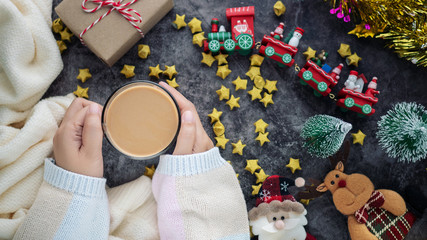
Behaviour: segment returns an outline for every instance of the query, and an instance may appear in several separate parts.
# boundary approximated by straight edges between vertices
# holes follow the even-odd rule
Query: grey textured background
[[[226,127],[226,136],[231,139],[225,150],[221,150],[222,156],[231,162],[236,172],[240,174],[239,179],[249,210],[254,206],[255,197],[250,194],[257,178],[244,169],[247,159],[257,158],[261,167],[270,175],[277,174],[292,178],[301,177],[322,179],[331,168],[328,160],[311,157],[303,148],[299,133],[303,123],[307,118],[316,114],[327,114],[338,117],[353,124],[352,133],[360,129],[367,135],[364,146],[352,145],[349,161],[345,167],[345,173],[363,173],[371,179],[377,188],[393,189],[405,197],[404,189],[410,185],[419,185],[426,191],[426,159],[415,163],[399,163],[388,157],[378,144],[375,135],[378,119],[398,101],[415,101],[427,107],[426,89],[427,91],[426,70],[399,58],[391,50],[384,48],[384,41],[377,39],[361,39],[345,33],[352,29],[352,24],[346,23],[329,14],[329,5],[322,0],[284,1],[287,10],[284,16],[276,17],[272,11],[275,0],[261,1],[248,1],[176,0],[174,9],[139,42],[150,45],[152,55],[145,60],[138,58],[136,45],[111,68],[106,66],[74,37],[72,43],[67,45],[68,49],[62,54],[64,69],[48,90],[45,97],[66,94],[75,90],[77,84],[89,88],[90,100],[103,104],[112,91],[124,83],[139,79],[148,79],[149,66],[162,65],[175,65],[178,72],[177,81],[181,86],[177,89],[195,104],[208,135],[214,137],[207,115],[214,107],[223,112],[221,120]],[[202,27],[206,33],[210,32],[210,19],[216,17],[230,30],[225,15],[225,8],[255,4],[255,37],[257,41],[274,29],[281,21],[285,22],[285,36],[294,27],[299,26],[305,30],[295,62],[301,66],[306,62],[302,54],[309,46],[316,50],[324,49],[330,53],[327,63],[333,67],[344,61],[336,52],[340,43],[351,44],[351,50],[363,58],[358,68],[344,66],[341,78],[346,79],[350,70],[354,69],[365,74],[369,80],[374,76],[378,77],[379,102],[375,107],[377,114],[366,118],[358,118],[354,112],[342,113],[328,97],[316,98],[308,86],[302,86],[293,68],[280,68],[271,60],[265,59],[261,69],[263,77],[272,80],[278,80],[278,89],[273,98],[275,103],[266,109],[260,102],[251,102],[247,91],[235,91],[231,81],[238,76],[244,78],[249,66],[248,56],[233,55],[227,58],[232,73],[224,80],[216,76],[217,64],[210,68],[201,64],[201,49],[192,43],[192,35],[188,27],[177,31],[171,25],[176,13],[185,14],[187,22],[196,17],[203,21]],[[307,231],[319,239],[349,239],[346,218],[333,207],[332,194],[328,193],[310,203],[307,207],[308,215]],[[143,174],[146,165],[156,164],[158,160],[138,161],[125,158],[105,142],[103,147],[105,172],[109,187],[116,186],[132,180]],[[253,123],[261,117],[269,124],[270,142],[261,147],[256,143]],[[219,101],[215,92],[222,84],[231,89],[231,94],[240,98],[240,108],[230,111],[224,101]],[[407,239],[427,239],[427,213],[416,222]],[[93,77],[83,84],[76,79],[78,68],[90,68]],[[231,142],[236,142],[240,139],[247,145],[242,156],[232,154]],[[120,71],[124,64],[135,65],[135,77],[126,80]],[[294,174],[286,167],[290,157],[299,158],[302,169]],[[337,92],[343,85],[343,79],[333,91]],[[248,90],[252,89],[252,82],[248,81]],[[61,0],[54,0],[55,7]],[[347,138],[352,139],[350,133]]]

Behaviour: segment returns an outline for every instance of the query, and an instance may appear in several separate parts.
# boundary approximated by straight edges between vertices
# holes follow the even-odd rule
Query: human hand
[[[101,125],[101,118],[102,106],[96,103],[80,98],[76,98],[71,104],[66,112],[61,124],[54,137],[53,142],[53,147],[56,165],[71,172],[94,177],[103,177],[103,166],[102,147],[103,133]]]
[[[177,102],[181,113],[181,127],[180,132],[177,139],[177,143],[174,150],[173,155],[184,155],[204,152],[209,150],[214,147],[213,143],[205,131],[202,125],[196,109],[193,103],[186,99],[183,95],[173,88],[164,82],[160,82],[160,85],[170,92],[173,96]]]

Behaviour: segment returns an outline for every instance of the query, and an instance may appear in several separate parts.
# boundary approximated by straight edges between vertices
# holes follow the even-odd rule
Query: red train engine
[[[208,34],[208,39],[204,41],[204,51],[206,52],[211,51],[212,53],[216,53],[222,50],[230,54],[237,50],[242,55],[248,55],[255,46],[254,35],[254,6],[245,6],[247,7],[228,8],[226,11],[227,20],[231,22],[231,32],[226,32],[224,27],[222,26],[218,29],[219,22],[217,18],[212,18],[212,32]]]

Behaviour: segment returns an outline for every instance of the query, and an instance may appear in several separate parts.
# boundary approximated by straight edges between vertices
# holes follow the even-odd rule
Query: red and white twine
[[[117,2],[113,0],[83,0],[82,4],[82,8],[85,12],[89,13],[93,13],[105,6],[112,7],[108,11],[101,16],[85,29],[80,33],[79,38],[83,45],[85,44],[82,38],[83,35],[96,24],[101,21],[104,17],[108,16],[111,12],[115,10],[119,12],[122,16],[132,24],[135,29],[140,33],[143,38],[144,36],[141,29],[135,23],[142,23],[142,18],[140,14],[135,10],[127,7],[128,6],[138,1],[139,0],[133,0],[127,3],[122,3],[123,0],[120,0]],[[97,7],[90,9],[85,7],[85,4],[89,1],[99,5]]]

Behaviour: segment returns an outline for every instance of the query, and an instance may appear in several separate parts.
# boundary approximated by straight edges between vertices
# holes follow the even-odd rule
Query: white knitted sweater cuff
[[[226,162],[221,156],[217,147],[215,147],[205,152],[196,154],[184,155],[164,155],[160,156],[160,160],[156,172],[166,175],[173,176],[188,176],[200,174],[211,170],[219,167],[226,163]]]

